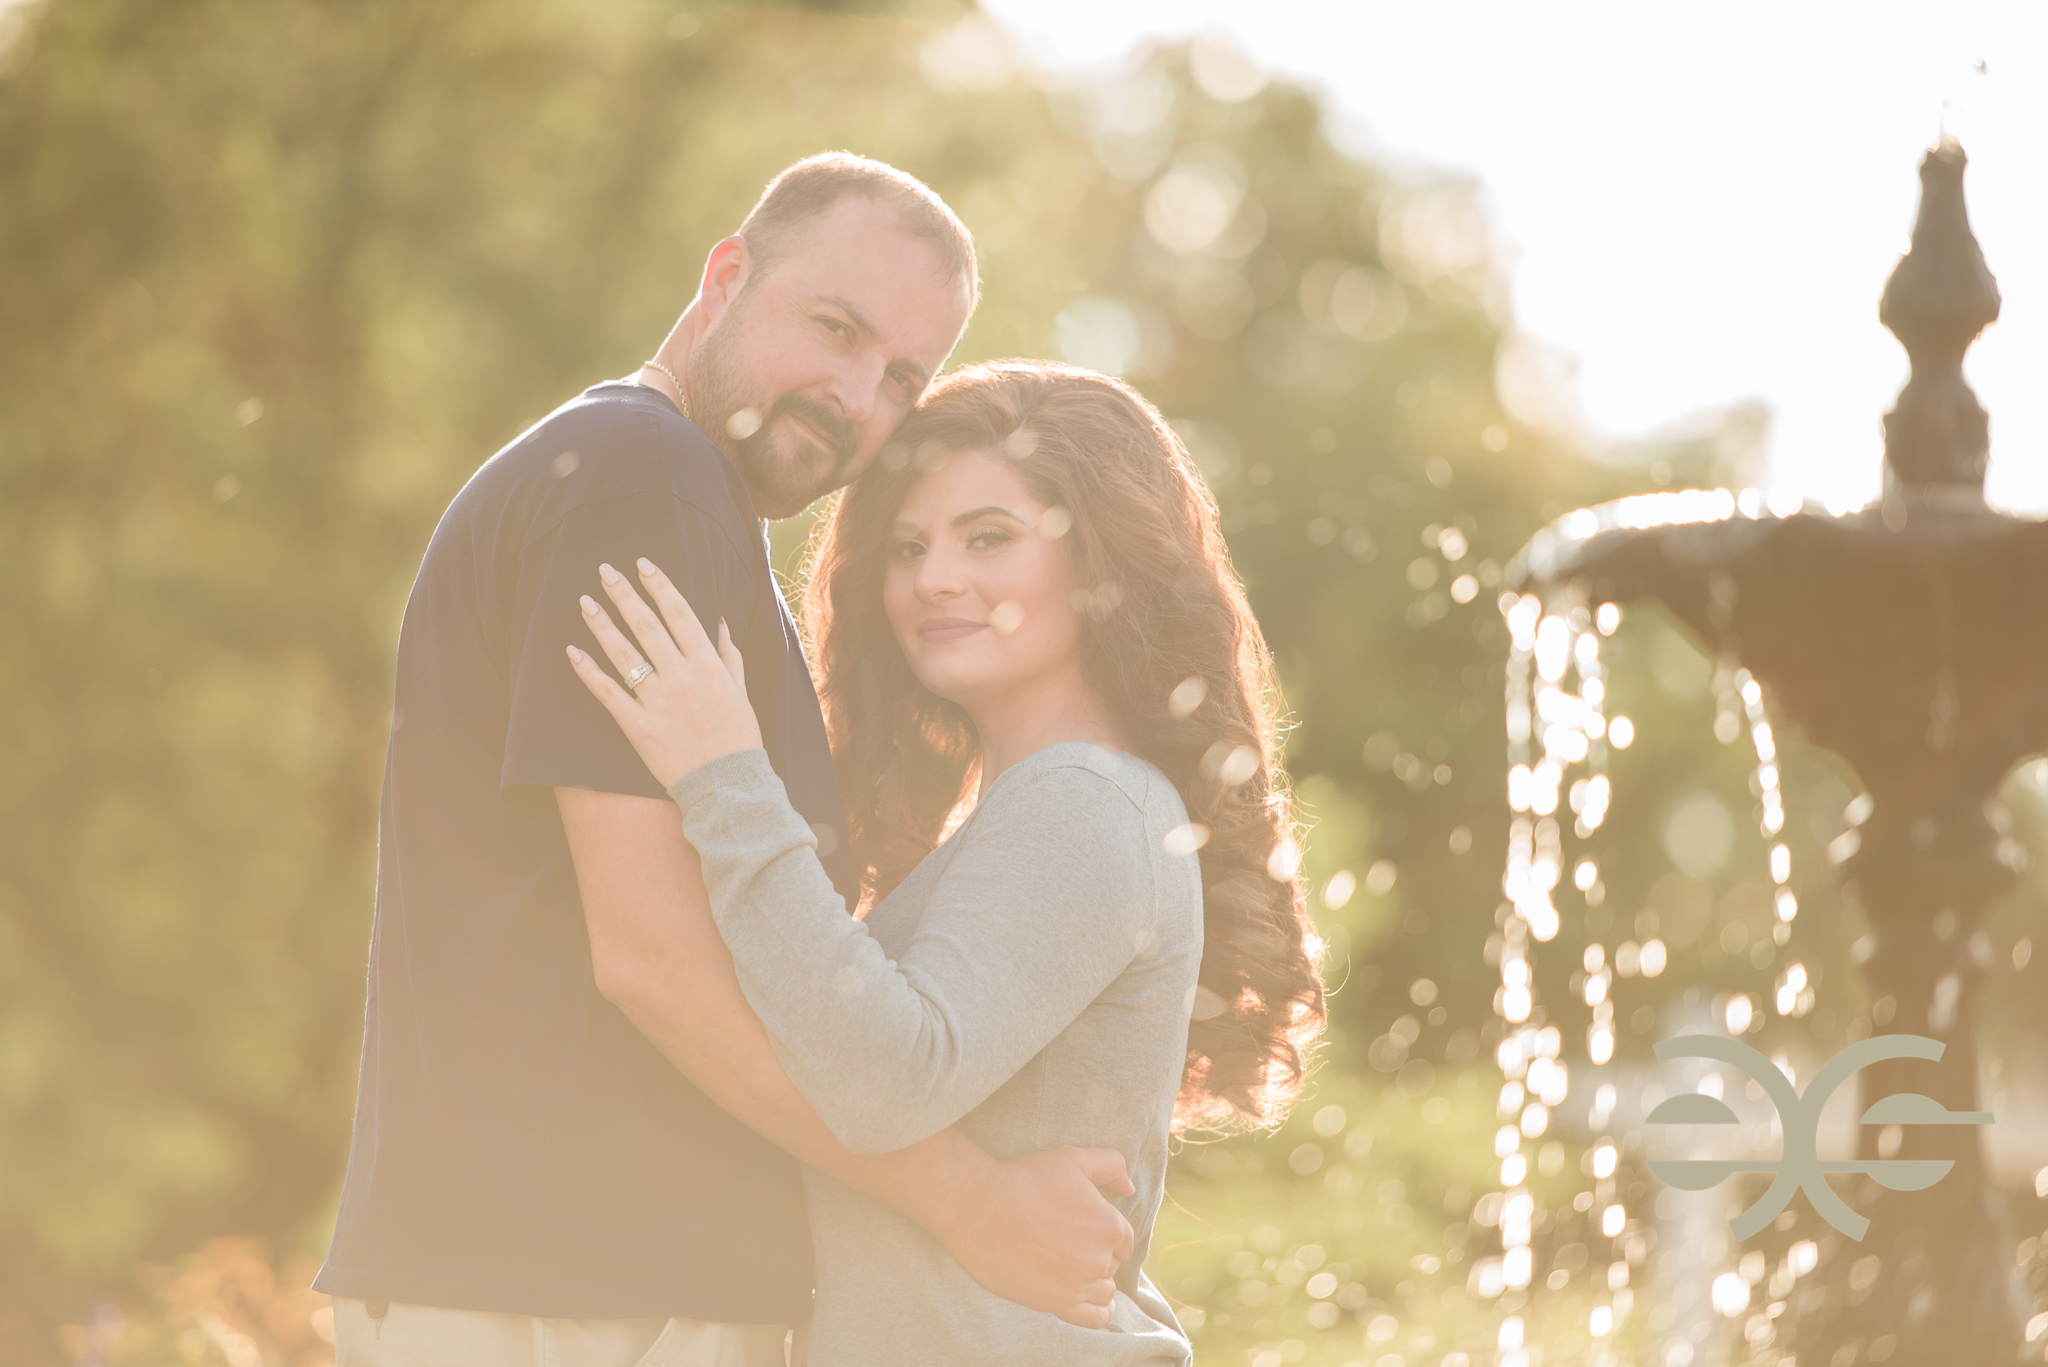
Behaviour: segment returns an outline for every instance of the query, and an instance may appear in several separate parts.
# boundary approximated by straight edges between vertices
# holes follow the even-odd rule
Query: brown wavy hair
[[[1166,773],[1207,840],[1200,848],[1206,936],[1176,1126],[1220,1129],[1277,1124],[1302,1089],[1307,1051],[1326,1021],[1317,942],[1296,870],[1289,795],[1277,763],[1277,691],[1270,655],[1229,559],[1213,497],[1176,435],[1151,405],[1121,381],[1093,372],[1036,361],[969,365],[937,382],[868,475],[847,490],[811,546],[805,610],[817,658],[819,690],[849,816],[851,850],[867,905],[888,892],[941,841],[979,777],[980,746],[966,712],[920,685],[899,648],[882,606],[886,550],[893,522],[916,480],[954,451],[989,451],[1012,461],[1035,498],[1072,518],[1065,540],[1082,590],[1084,675],[1137,754]]]

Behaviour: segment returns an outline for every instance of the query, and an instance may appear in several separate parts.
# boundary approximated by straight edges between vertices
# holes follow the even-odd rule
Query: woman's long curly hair
[[[979,778],[980,746],[966,712],[930,692],[914,677],[883,611],[883,582],[890,529],[914,483],[950,453],[978,450],[1010,460],[1054,522],[1071,519],[1065,538],[1075,570],[1086,679],[1115,717],[1134,752],[1166,773],[1207,841],[1200,846],[1206,938],[1175,1124],[1217,1130],[1278,1123],[1303,1087],[1307,1050],[1326,1020],[1316,940],[1295,866],[1289,797],[1277,762],[1277,691],[1269,653],[1229,559],[1214,500],[1178,438],[1152,406],[1119,380],[1084,370],[1034,361],[970,365],[938,381],[869,474],[846,492],[811,548],[805,610],[817,657],[819,690],[849,816],[851,850],[868,905],[889,891],[940,842]]]

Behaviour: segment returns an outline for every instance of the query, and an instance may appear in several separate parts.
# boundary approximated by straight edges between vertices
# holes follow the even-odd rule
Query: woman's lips
[[[919,633],[926,641],[939,642],[957,640],[986,628],[984,623],[952,618],[932,618],[920,624]]]

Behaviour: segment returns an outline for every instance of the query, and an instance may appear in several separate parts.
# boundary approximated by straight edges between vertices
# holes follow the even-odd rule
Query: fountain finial
[[[1878,317],[1900,340],[1911,360],[1912,374],[1884,422],[1887,481],[1910,486],[1961,485],[1982,489],[1988,457],[1988,417],[1960,372],[1964,354],[1984,328],[1998,317],[2001,297],[1968,221],[1961,182],[1967,159],[1960,145],[1947,137],[1924,158],[1920,170],[1923,194],[1909,249],[1893,272],[1882,295]]]

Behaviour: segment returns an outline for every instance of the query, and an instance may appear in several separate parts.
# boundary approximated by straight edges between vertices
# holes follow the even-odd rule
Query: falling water
[[[1606,896],[1596,841],[1616,796],[1607,769],[1609,753],[1632,744],[1636,727],[1626,715],[1611,716],[1602,644],[1621,624],[1618,604],[1590,605],[1570,586],[1500,597],[1512,644],[1505,677],[1510,825],[1498,934],[1489,946],[1501,973],[1494,1006],[1503,1026],[1497,1057],[1503,1076],[1494,1152],[1500,1161],[1499,1189],[1485,1200],[1496,1207],[1503,1254],[1475,1268],[1477,1291],[1500,1305],[1497,1367],[1527,1367],[1532,1359],[1529,1300],[1542,1286],[1531,1236],[1546,1220],[1528,1176],[1541,1157],[1554,1112],[1572,1093],[1577,1064],[1581,1089],[1616,1053],[1615,977],[1661,974],[1670,952],[1656,937],[1612,945],[1588,935],[1569,1010],[1583,1031],[1537,1001],[1535,957],[1559,935],[1567,909],[1598,908]],[[1643,1211],[1630,1209],[1622,1194],[1636,1175],[1625,1170],[1613,1121],[1620,1103],[1613,1083],[1599,1083],[1589,1100],[1580,1169],[1589,1179],[1557,1222],[1583,1217],[1587,1244],[1605,1240],[1605,1277],[1592,1259],[1595,1298],[1586,1326],[1595,1348],[1586,1361],[1608,1367],[1620,1360],[1613,1344],[1635,1309],[1633,1280],[1655,1237]],[[1756,758],[1752,778],[1771,881],[1774,949],[1785,950],[1798,912],[1778,750],[1761,685],[1747,671],[1725,661],[1716,671],[1716,737],[1729,744],[1747,735]],[[1694,1275],[1710,1283],[1712,1310],[1742,1324],[1742,1345],[1767,1361],[1775,1317],[1797,1279],[1815,1266],[1815,1245],[1800,1240],[1772,1267],[1753,1249],[1731,1266],[1708,1250]],[[1606,527],[1790,513],[1720,491],[1692,491],[1631,500],[1567,516],[1549,534],[1576,542]],[[1768,990],[1729,993],[1712,1023],[1734,1036],[1761,1030],[1771,1012],[1782,1018],[1802,1017],[1814,1008],[1814,980],[1798,957],[1789,955]],[[1700,1367],[1690,1337],[1679,1333],[1653,1345],[1649,1360],[1667,1367]],[[1723,1075],[1709,1066],[1687,1083],[1720,1094]],[[1774,1303],[1751,1310],[1753,1288]],[[1790,1076],[1792,1061],[1781,1051],[1773,1058]]]
[[[1596,857],[1567,860],[1563,809],[1582,848],[1603,824],[1613,796],[1605,767],[1609,744],[1627,745],[1633,730],[1624,717],[1611,724],[1605,715],[1606,677],[1600,659],[1601,640],[1619,626],[1620,610],[1611,603],[1594,610],[1564,594],[1548,607],[1538,596],[1507,594],[1500,600],[1513,642],[1507,670],[1510,830],[1497,951],[1502,984],[1494,1002],[1504,1028],[1496,1056],[1504,1076],[1494,1150],[1500,1160],[1499,1225],[1503,1254],[1477,1271],[1479,1292],[1502,1300],[1497,1360],[1501,1367],[1527,1367],[1531,1357],[1522,1309],[1536,1277],[1531,1233],[1543,1214],[1528,1180],[1534,1146],[1550,1130],[1550,1113],[1565,1102],[1572,1083],[1563,1035],[1536,1000],[1533,954],[1537,945],[1556,939],[1563,919],[1555,898],[1570,868],[1570,887],[1591,907],[1605,899]],[[1599,1089],[1589,1115],[1593,1187],[1574,1208],[1592,1213],[1609,1249],[1606,1293],[1592,1311],[1588,1329],[1596,1340],[1606,1339],[1630,1310],[1627,1211],[1615,1196],[1620,1147],[1607,1130],[1617,1103],[1612,1085]],[[1591,1016],[1584,1037],[1585,1057],[1595,1065],[1612,1059],[1616,1037],[1611,988],[1615,966],[1597,941],[1585,950],[1582,996]],[[1663,947],[1657,943],[1650,956],[1661,970]]]

